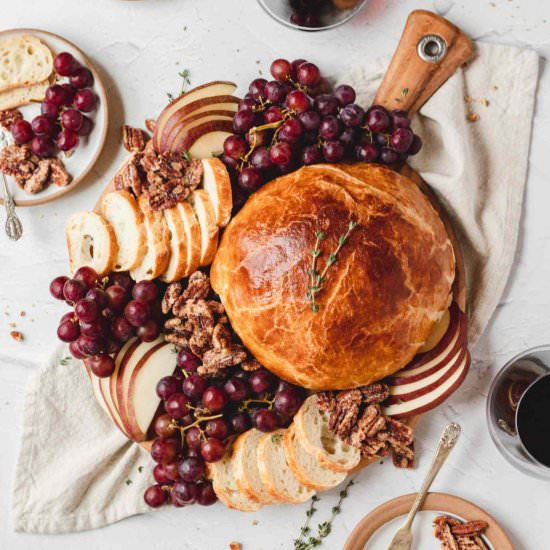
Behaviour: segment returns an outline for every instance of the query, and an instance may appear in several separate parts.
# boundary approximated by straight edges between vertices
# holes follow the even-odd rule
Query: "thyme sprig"
[[[319,306],[316,300],[316,295],[322,290],[329,268],[335,264],[339,253],[348,240],[351,233],[358,225],[356,221],[350,220],[347,231],[343,234],[339,236],[337,246],[334,251],[329,254],[324,268],[320,273],[317,267],[317,260],[321,254],[320,245],[322,241],[326,239],[326,233],[322,231],[316,231],[315,234],[316,239],[314,247],[311,251],[312,260],[310,269],[308,273],[310,277],[308,287],[308,292],[306,297],[310,302],[311,310],[316,314],[319,310]]]
[[[310,535],[311,531],[311,519],[317,510],[314,504],[320,500],[318,496],[313,497],[309,508],[306,513],[306,519],[300,530],[300,534],[298,538],[294,540],[294,550],[310,550],[321,545],[323,541],[332,531],[332,525],[337,515],[341,513],[341,508],[343,500],[348,496],[348,489],[354,484],[354,480],[349,480],[344,489],[340,491],[338,500],[335,506],[332,507],[329,519],[318,524],[316,536]]]
[[[178,72],[178,76],[182,79],[182,82],[180,91],[177,95],[167,92],[167,96],[170,103],[177,97],[179,97],[186,92],[187,88],[191,83],[190,76],[190,72],[188,68]]]

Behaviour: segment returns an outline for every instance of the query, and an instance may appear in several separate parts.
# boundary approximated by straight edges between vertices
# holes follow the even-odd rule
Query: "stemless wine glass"
[[[291,22],[291,16],[293,12],[289,0],[258,0],[259,5],[274,19],[278,22],[290,28],[306,31],[317,31],[331,29],[339,26],[345,23],[355,16],[367,2],[367,0],[358,0],[356,4],[352,7],[347,9],[338,9],[329,2],[326,9],[324,9],[319,18],[322,26],[314,27],[307,27]]]
[[[550,468],[536,460],[525,447],[517,432],[517,411],[522,397],[531,386],[543,377],[550,375],[550,346],[540,346],[528,350],[519,354],[506,363],[496,376],[490,388],[487,403],[487,418],[490,435],[497,448],[508,462],[521,471],[533,476],[550,480]]]

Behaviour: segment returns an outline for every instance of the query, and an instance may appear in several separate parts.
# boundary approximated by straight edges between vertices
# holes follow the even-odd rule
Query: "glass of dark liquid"
[[[495,444],[504,457],[519,470],[534,476],[550,480],[550,346],[542,346],[525,351],[511,359],[496,376],[490,388],[487,403],[487,415],[490,434]]]

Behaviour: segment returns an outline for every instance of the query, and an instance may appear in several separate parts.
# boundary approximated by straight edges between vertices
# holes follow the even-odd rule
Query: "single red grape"
[[[393,164],[398,162],[400,158],[398,153],[392,149],[385,147],[381,149],[380,158],[383,163],[388,164]]]
[[[145,323],[138,327],[136,331],[136,334],[141,341],[146,342],[151,342],[158,338],[160,334],[161,330],[159,324],[156,320],[152,319],[148,319]]]
[[[166,466],[162,464],[156,464],[153,470],[153,476],[156,482],[162,485],[170,485],[173,481],[166,470]]]
[[[147,504],[151,507],[156,508],[161,506],[166,503],[168,498],[168,494],[164,491],[160,485],[153,485],[147,488],[144,494],[144,499]]]
[[[180,450],[180,445],[178,439],[174,438],[158,438],[153,441],[151,449],[151,456],[155,462],[163,464],[168,464],[175,461]]]
[[[95,302],[100,310],[102,310],[107,306],[108,302],[108,298],[106,293],[102,289],[95,287],[89,289],[86,295],[86,298],[91,300]]]
[[[49,118],[54,121],[57,121],[58,116],[59,112],[59,106],[53,103],[43,102],[41,105],[41,114]]]
[[[173,424],[173,419],[167,414],[161,414],[155,419],[154,424],[154,430],[156,434],[160,437],[170,437],[176,434],[176,428]]]
[[[56,84],[51,86],[46,90],[45,95],[45,102],[50,103],[54,105],[59,106],[66,104],[67,98],[67,90],[60,85]]]
[[[29,142],[34,137],[34,133],[31,125],[28,121],[21,119],[15,121],[12,125],[11,130],[12,136],[16,144],[21,145]]]
[[[286,96],[287,92],[286,88],[282,82],[275,80],[276,81],[271,81],[266,84],[264,90],[265,96],[267,100],[275,104],[282,104]]]
[[[196,372],[199,366],[202,364],[200,359],[187,349],[183,349],[178,352],[177,358],[177,366],[189,373]]]
[[[57,335],[60,340],[64,342],[71,342],[76,341],[80,334],[80,330],[78,324],[71,321],[63,321],[58,327],[57,331]]]
[[[185,441],[187,446],[191,449],[198,449],[201,445],[202,438],[201,431],[198,427],[193,427],[188,429],[185,433]]]
[[[84,67],[79,67],[73,72],[69,79],[70,83],[74,88],[79,89],[89,87],[93,85],[93,76],[91,72],[88,68]]]
[[[339,114],[340,120],[343,122],[345,126],[352,127],[356,127],[361,125],[365,116],[365,112],[359,105],[355,104],[350,104],[341,109]]]
[[[338,111],[339,103],[334,95],[326,94],[321,94],[315,97],[314,104],[315,109],[323,116],[336,115]]]
[[[391,125],[391,120],[389,115],[385,108],[381,106],[371,106],[368,110],[366,114],[365,121],[370,130],[374,132],[381,133],[385,132],[389,130]]]
[[[85,355],[89,357],[99,354],[102,350],[104,343],[102,337],[94,337],[81,334],[77,340],[80,351]]]
[[[305,131],[309,131],[316,130],[319,128],[321,121],[321,115],[316,111],[310,110],[304,112],[300,114],[298,118],[302,125]]]
[[[99,277],[96,271],[92,268],[88,266],[82,266],[76,271],[74,275],[74,279],[78,280],[84,283],[87,288],[91,288],[99,281]]]
[[[230,400],[234,402],[239,402],[244,401],[247,397],[249,392],[249,388],[247,383],[243,380],[236,377],[233,377],[226,381],[224,385],[224,389]]]
[[[196,499],[197,503],[203,506],[208,506],[214,504],[217,500],[217,496],[214,490],[211,482],[207,481],[198,485],[198,494]]]
[[[407,151],[407,154],[412,155],[414,155],[418,153],[422,147],[422,142],[421,138],[417,135],[415,134],[412,142],[411,145]]]
[[[252,373],[249,378],[249,382],[252,392],[258,394],[262,394],[270,391],[274,387],[276,380],[274,376],[268,371],[264,369],[260,369]]]
[[[274,79],[283,81],[288,79],[291,75],[291,70],[292,68],[290,62],[285,59],[277,59],[272,62],[270,68],[270,72]]]
[[[172,492],[173,497],[177,500],[178,503],[183,503],[184,505],[188,505],[193,504],[196,500],[198,493],[198,489],[196,483],[184,482],[176,482],[173,487]]]
[[[67,276],[59,276],[52,280],[49,287],[51,295],[56,299],[61,300],[66,299],[63,292],[64,287],[65,283],[69,280]]]
[[[117,340],[121,342],[125,342],[134,336],[135,330],[133,326],[129,324],[127,320],[123,317],[115,317],[112,322],[111,328],[112,334]]]
[[[308,165],[320,163],[323,161],[322,155],[320,150],[317,146],[309,145],[303,149],[301,157],[302,162],[304,165]]]
[[[344,146],[338,141],[334,140],[329,140],[322,146],[322,150],[323,156],[327,162],[337,163],[343,159],[345,152]]]
[[[95,356],[87,358],[85,361],[87,365],[93,373],[95,375],[101,378],[105,378],[111,376],[115,369],[115,361],[110,355],[106,354],[100,354]]]
[[[207,436],[222,440],[226,438],[229,434],[230,429],[228,424],[226,420],[222,418],[218,418],[207,421],[205,428],[205,432]]]
[[[69,344],[69,349],[73,357],[81,360],[86,358],[87,357],[80,349],[78,345],[78,340],[74,341]]]
[[[91,120],[87,117],[83,115],[83,123],[81,127],[78,132],[79,137],[80,136],[86,136],[90,133],[92,128],[92,124]]]
[[[172,376],[165,376],[158,381],[156,388],[156,393],[162,400],[166,400],[174,394],[181,392],[182,385],[180,381],[176,377]]]
[[[356,94],[354,90],[351,86],[343,84],[345,85],[340,85],[336,87],[334,91],[334,95],[342,107],[343,106],[354,103],[356,98]]]
[[[280,414],[287,417],[293,417],[299,409],[303,401],[303,397],[300,391],[295,388],[290,388],[277,392],[275,395],[273,403],[273,409]]]
[[[296,78],[299,84],[311,88],[315,87],[319,82],[321,77],[319,68],[315,64],[308,62],[303,62],[299,67],[296,72]]]
[[[81,112],[73,108],[64,110],[61,116],[61,123],[63,127],[74,132],[78,132],[82,126],[84,118]]]
[[[208,438],[201,442],[200,450],[202,458],[207,462],[215,462],[222,459],[225,453],[225,446],[223,442],[218,439],[214,438]]]
[[[405,153],[409,149],[412,144],[414,137],[413,131],[408,128],[401,128],[401,127],[394,130],[390,138],[390,144],[394,150],[400,153]]]
[[[283,119],[283,114],[282,110],[279,106],[273,105],[267,109],[264,114],[264,119],[266,123],[272,123],[277,122]]]
[[[301,122],[296,119],[287,119],[281,126],[278,135],[278,139],[292,144],[298,141],[301,136],[303,132],[303,128]]]
[[[124,316],[131,325],[138,327],[144,324],[148,319],[150,315],[150,307],[147,303],[135,300],[131,300],[125,307],[124,310]]]
[[[264,182],[264,178],[260,170],[256,168],[252,167],[247,167],[242,169],[241,173],[239,174],[238,181],[240,187],[250,193],[254,192],[262,186]]]
[[[342,127],[340,122],[336,116],[332,115],[329,115],[324,117],[321,121],[319,128],[319,135],[327,140],[332,140],[338,137],[342,131]]]
[[[75,303],[75,312],[78,318],[82,321],[89,323],[93,321],[98,317],[99,313],[99,309],[96,303],[92,300],[84,298]]]
[[[297,80],[297,73],[299,68],[302,64],[308,62],[304,59],[299,58],[291,62],[291,71],[290,75],[293,80]]]
[[[211,412],[214,413],[220,412],[227,405],[228,401],[228,397],[224,390],[215,386],[209,386],[204,392],[202,396],[202,405]]]
[[[301,113],[307,111],[310,107],[310,99],[303,91],[299,90],[293,90],[289,92],[286,98],[286,106],[293,111],[297,113]]]
[[[253,413],[252,418],[253,423],[255,427],[259,430],[263,432],[270,432],[275,430],[278,426],[278,419],[276,415],[273,411],[266,409],[259,409]]]
[[[182,386],[182,390],[185,395],[191,399],[196,400],[200,399],[208,386],[208,384],[206,380],[197,374],[192,373],[184,380]]]
[[[182,393],[175,393],[169,396],[165,403],[165,410],[171,417],[176,419],[180,419],[187,415],[190,411],[189,407],[190,403],[189,399]]]
[[[270,149],[270,158],[273,164],[275,164],[279,166],[287,164],[291,162],[293,157],[293,151],[291,147],[288,143],[284,142],[278,142],[273,145]]]
[[[372,162],[376,160],[379,156],[380,152],[377,146],[371,143],[365,143],[367,144],[358,145],[355,150],[357,160],[364,162]]]
[[[54,64],[54,71],[61,76],[71,76],[80,65],[71,53],[67,52],[60,52],[54,59],[53,66]]]
[[[252,97],[247,94],[239,103],[238,107],[238,111],[254,111],[255,108],[258,104],[258,102]]]
[[[45,135],[36,136],[32,139],[30,143],[30,147],[33,153],[42,158],[46,158],[54,156],[55,151],[55,146],[51,138]]]
[[[65,283],[63,287],[63,294],[66,301],[70,303],[74,303],[83,298],[87,291],[87,287],[82,281],[74,279],[68,279]]]
[[[260,170],[267,170],[272,167],[272,163],[270,158],[269,151],[266,147],[261,146],[254,149],[249,159],[252,166]]]
[[[235,114],[233,120],[233,128],[236,134],[244,134],[250,130],[254,126],[256,122],[256,114],[251,111],[240,111]]]
[[[230,135],[225,139],[224,144],[224,154],[231,158],[236,159],[240,159],[248,150],[248,146],[245,140],[241,137],[237,135]]]
[[[74,132],[68,129],[64,129],[57,135],[56,142],[59,149],[63,151],[68,151],[77,147],[79,143],[79,137],[77,132]]]
[[[79,89],[75,94],[74,97],[74,104],[77,109],[84,112],[88,112],[92,111],[96,108],[97,98],[91,89],[87,88],[83,89]]]
[[[203,478],[206,474],[206,470],[205,465],[202,459],[197,457],[189,457],[183,459],[179,464],[178,470],[179,476],[183,481],[188,482],[197,482]]]
[[[231,422],[232,429],[236,433],[242,433],[248,430],[251,426],[251,422],[249,414],[245,412],[241,412],[232,417]]]

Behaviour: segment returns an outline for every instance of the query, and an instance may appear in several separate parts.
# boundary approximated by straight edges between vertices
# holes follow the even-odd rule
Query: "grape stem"
[[[250,404],[267,404],[268,406],[268,410],[271,410],[273,406],[273,400],[267,399],[263,398],[265,399],[248,399],[242,402],[242,403],[239,408],[239,411],[242,412],[247,411]]]

